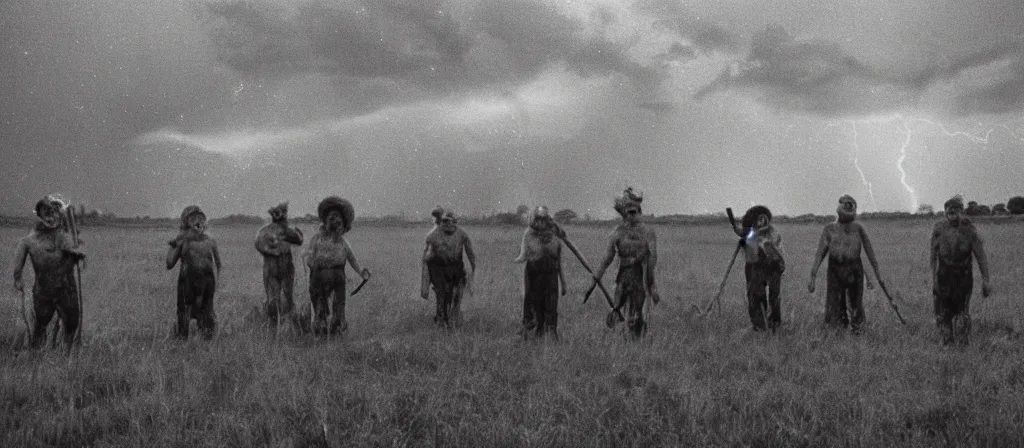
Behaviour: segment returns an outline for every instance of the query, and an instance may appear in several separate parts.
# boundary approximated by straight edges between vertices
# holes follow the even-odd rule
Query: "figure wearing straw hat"
[[[354,208],[350,202],[336,196],[331,196],[322,200],[317,207],[318,215],[322,223],[318,231],[311,239],[305,253],[304,258],[309,269],[309,291],[313,313],[312,320],[313,332],[334,334],[346,332],[348,325],[345,317],[346,295],[346,285],[345,268],[347,262],[359,273],[364,282],[370,278],[370,270],[360,267],[350,245],[343,235],[351,230],[354,218]],[[358,286],[353,294],[359,290]]]

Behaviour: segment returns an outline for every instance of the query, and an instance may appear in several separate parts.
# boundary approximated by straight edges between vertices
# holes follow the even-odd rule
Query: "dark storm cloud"
[[[598,7],[584,19],[571,17],[554,5],[534,0],[486,0],[466,6],[437,1],[388,0],[383,1],[315,2],[301,5],[294,9],[240,1],[209,2],[201,12],[215,46],[219,61],[240,72],[251,75],[274,76],[313,72],[337,75],[342,82],[353,81],[350,77],[399,79],[412,82],[421,87],[448,91],[498,83],[519,84],[528,80],[550,63],[561,62],[580,75],[618,73],[628,77],[640,87],[652,87],[658,80],[657,70],[633,61],[627,54],[628,44],[615,42],[605,37],[604,29],[617,23],[613,13]]]
[[[696,100],[715,92],[730,89],[748,90],[767,104],[786,109],[823,115],[861,114],[892,109],[913,102],[918,94],[909,84],[909,80],[870,67],[849,54],[837,44],[828,42],[796,40],[780,26],[769,26],[765,31],[755,36],[746,59],[727,68],[712,82],[701,88],[695,95]]]
[[[1024,105],[1024,45],[1020,40],[992,44],[979,50],[957,54],[948,48],[940,60],[915,69],[873,67],[853,56],[837,43],[818,40],[796,40],[782,27],[774,25],[753,37],[747,57],[726,67],[717,78],[700,89],[693,97],[699,100],[718,91],[739,90],[751,94],[770,106],[801,112],[827,116],[864,115],[889,112],[903,108],[923,108],[942,115],[1000,114],[1020,110]],[[932,91],[941,91],[938,98],[927,104],[920,104],[919,100]]]
[[[682,38],[688,40],[690,45],[703,52],[719,51],[732,54],[738,52],[740,47],[737,37],[732,33],[720,26],[698,18],[684,7],[682,2],[674,0],[641,0],[634,5],[638,10],[654,15],[657,19],[655,23],[678,34]],[[683,48],[693,51],[690,47],[676,44],[670,52],[677,53]]]
[[[930,84],[961,81],[965,86],[956,96],[951,107],[952,113],[957,115],[984,114],[998,114],[1021,110],[1024,106],[1024,43],[1017,41],[996,44],[989,48],[952,59],[947,65],[930,70],[926,79]]]

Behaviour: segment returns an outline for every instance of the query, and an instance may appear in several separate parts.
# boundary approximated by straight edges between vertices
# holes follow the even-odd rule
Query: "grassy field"
[[[1020,301],[1024,294],[1024,245],[1018,244],[1024,223],[981,223],[992,269],[993,297],[973,297],[973,344],[964,349],[939,347],[932,322],[927,250],[929,222],[868,221],[867,225],[889,285],[901,293],[907,326],[900,326],[878,290],[866,292],[869,327],[860,337],[823,328],[824,269],[815,295],[806,294],[806,284],[820,225],[780,224],[788,257],[783,287],[783,328],[776,335],[752,334],[743,301],[742,264],[731,276],[720,313],[701,317],[690,310],[714,295],[735,242],[728,229],[712,226],[658,227],[660,260],[657,275],[664,301],[653,309],[649,337],[639,343],[625,339],[622,328],[604,328],[605,305],[598,295],[585,305],[580,302],[589,278],[575,260],[567,259],[570,294],[560,303],[560,343],[523,342],[515,335],[521,311],[522,266],[513,263],[522,229],[468,227],[479,257],[475,296],[464,301],[465,326],[456,332],[437,329],[432,323],[433,304],[418,298],[419,257],[426,228],[357,228],[348,236],[362,265],[372,269],[374,278],[347,306],[350,330],[343,338],[319,339],[303,335],[270,333],[252,311],[262,302],[261,262],[252,245],[256,227],[213,228],[225,263],[215,304],[220,331],[214,342],[169,340],[174,313],[176,272],[163,269],[168,230],[83,229],[90,260],[84,274],[84,348],[69,357],[55,350],[16,351],[20,304],[12,289],[10,256],[0,257],[0,446],[861,446],[1024,446],[1024,353]],[[609,228],[569,227],[569,235],[594,265],[599,261]],[[26,229],[0,229],[0,246],[11,252]],[[308,302],[305,278],[296,284],[298,303]]]

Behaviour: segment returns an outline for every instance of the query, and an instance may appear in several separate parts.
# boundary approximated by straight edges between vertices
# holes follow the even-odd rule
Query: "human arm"
[[[275,238],[273,234],[268,228],[265,227],[259,231],[255,243],[255,248],[260,254],[266,257],[274,257],[280,255],[280,250],[274,242]]]
[[[648,233],[648,250],[649,250],[647,263],[646,276],[645,280],[653,302],[656,304],[660,302],[660,295],[657,288],[655,280],[655,271],[658,260],[656,234],[652,229]]]
[[[464,244],[464,250],[470,265],[470,269],[467,280],[467,291],[470,295],[474,295],[473,284],[475,276],[476,262],[476,258],[471,239],[463,232]]]
[[[475,254],[471,240],[468,236],[464,234],[464,249],[467,260],[468,259],[470,266],[470,274],[471,276],[475,274],[476,264],[476,258]]]
[[[18,244],[15,252],[13,276],[14,282],[14,287],[19,291],[24,291],[24,284],[22,276],[23,274],[23,268],[28,256],[28,244],[22,239]]]
[[[978,267],[982,277],[982,293],[985,298],[991,294],[990,280],[986,252],[985,254],[983,238],[975,232],[974,241],[972,245],[972,251],[977,261]]]
[[[859,235],[862,241],[862,246],[871,266],[877,282],[879,286],[885,289],[884,281],[880,274],[877,259],[875,254],[869,237],[863,226],[858,226]],[[869,277],[865,276],[867,281],[868,289],[872,287]]]
[[[303,234],[299,228],[291,227],[288,224],[286,220],[280,224],[283,230],[284,240],[290,244],[299,245],[303,245]]]
[[[778,257],[778,265],[781,272],[785,272],[786,266],[785,260],[785,256],[783,251],[783,247],[782,236],[777,230],[773,230],[771,237],[772,237],[771,241],[774,248],[777,253]]]
[[[182,249],[183,243],[179,242],[179,243],[172,245],[168,250],[166,258],[166,268],[169,270],[173,268],[180,258]]]
[[[527,240],[532,230],[528,227],[524,232],[521,241],[520,252],[518,256],[512,262],[518,263],[522,263],[526,261],[527,251]]]
[[[808,292],[813,293],[815,289],[815,283],[817,272],[829,249],[830,236],[827,225],[823,230],[821,235],[810,274],[810,277],[808,285]]]
[[[348,262],[357,273],[359,273],[360,277],[365,280],[370,278],[371,274],[369,270],[365,268],[361,268],[358,263],[354,254],[354,253],[349,244],[348,241],[342,238],[342,242],[343,242],[346,253],[346,257]]]
[[[216,269],[218,277],[219,277],[222,266],[221,259],[219,253],[218,247],[215,241],[211,239],[211,248],[212,256]]]
[[[423,255],[421,258],[421,283],[420,296],[424,299],[429,299],[429,288],[430,284],[428,262],[428,255],[430,251],[430,244],[426,242]]]

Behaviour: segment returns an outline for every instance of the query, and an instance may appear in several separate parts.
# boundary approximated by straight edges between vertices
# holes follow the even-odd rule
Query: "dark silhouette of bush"
[[[1024,197],[1020,196],[1014,196],[1007,201],[1006,207],[1008,211],[1012,214],[1024,214]]]
[[[559,223],[569,223],[578,218],[577,213],[570,209],[564,209],[560,210],[554,214],[554,220]]]
[[[995,215],[1003,215],[1008,214],[1008,211],[1006,207],[1006,204],[1002,203],[997,203],[999,204],[995,204],[992,208],[992,214]]]

